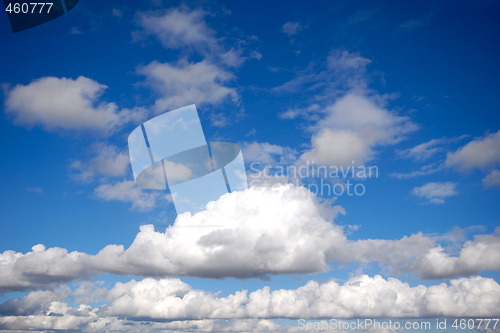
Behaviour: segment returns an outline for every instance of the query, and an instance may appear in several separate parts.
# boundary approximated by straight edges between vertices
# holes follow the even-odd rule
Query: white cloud
[[[393,97],[388,95],[382,96],[369,89],[366,69],[371,60],[363,57],[358,53],[350,52],[340,49],[335,49],[330,52],[325,63],[318,65],[313,63],[291,80],[273,89],[278,92],[290,92],[298,94],[305,92],[309,95],[312,91],[313,96],[306,96],[310,101],[308,106],[290,108],[279,116],[285,119],[294,119],[301,116],[311,125],[307,127],[313,134],[311,140],[311,147],[301,157],[302,162],[308,161],[326,165],[342,165],[361,164],[374,158],[379,147],[385,145],[393,145],[404,139],[404,135],[416,130],[417,126],[406,116],[401,116],[387,107],[387,103]]]
[[[464,275],[476,272],[479,267],[489,267],[489,270],[500,270],[500,261],[497,254],[500,253],[500,227],[496,229],[494,234],[488,235],[477,235],[474,240],[465,242],[460,252],[459,256],[451,256],[445,252],[443,248],[439,246],[429,249],[426,254],[410,264],[410,270],[417,271],[425,278],[440,278],[453,275]]]
[[[289,21],[291,22],[287,22],[281,26],[283,27],[281,28],[282,32],[291,37],[292,36],[298,33],[302,28],[299,22],[295,22]]]
[[[156,113],[161,113],[174,108],[190,104],[202,105],[207,104],[219,104],[227,100],[237,103],[239,99],[239,95],[235,89],[225,85],[235,77],[232,74],[204,60],[197,63],[192,63],[182,60],[174,64],[172,63],[160,63],[155,61],[143,67],[139,68],[138,72],[146,77],[146,81],[160,96],[155,103],[155,109]]]
[[[203,10],[195,10],[191,11],[174,8],[161,15],[157,13],[143,13],[138,16],[138,22],[148,32],[157,36],[162,43],[167,48],[179,48],[185,46],[192,46],[199,49],[207,49],[216,48],[217,42],[214,36],[215,32],[207,26],[203,19],[206,14]]]
[[[162,192],[147,192],[142,190],[136,185],[134,181],[124,180],[123,181],[110,184],[103,184],[97,187],[94,192],[97,197],[105,201],[118,201],[132,203],[132,209],[143,211],[147,211],[153,209],[159,201],[163,200],[165,202],[171,202],[170,196],[166,195]]]
[[[283,327],[269,320],[274,318],[309,319],[331,318],[333,313],[336,319],[369,318],[391,318],[400,319],[438,317],[497,317],[500,313],[500,286],[495,280],[478,276],[451,280],[448,284],[412,286],[395,278],[384,278],[378,276],[357,275],[342,284],[332,280],[322,283],[312,280],[297,289],[282,289],[272,290],[267,286],[253,291],[243,290],[224,296],[194,288],[178,279],[157,279],[147,278],[140,281],[132,280],[125,283],[118,282],[109,290],[98,287],[108,301],[97,307],[77,302],[73,307],[66,301],[75,295],[65,286],[53,291],[35,291],[20,299],[13,299],[0,306],[0,326],[4,329],[72,330],[79,329],[87,332],[102,331],[155,331],[162,329],[214,332],[233,331],[298,332],[299,328]]]
[[[59,301],[59,302],[71,296],[71,290],[68,286],[63,286],[54,290],[46,290],[32,291],[21,299],[11,299],[0,305],[0,315],[14,315],[18,316],[23,315],[31,315],[37,313],[48,312],[53,301]]]
[[[435,13],[431,12],[430,12],[419,18],[410,20],[398,26],[399,30],[406,31],[406,32],[413,31],[417,29],[421,28],[430,24]]]
[[[323,165],[350,165],[351,163],[362,164],[372,156],[373,152],[371,148],[356,132],[347,130],[340,130],[336,131],[326,128],[313,136],[311,144],[312,146],[311,150],[307,151],[300,157],[302,161]]]
[[[153,35],[157,37],[165,48],[184,49],[193,50],[199,53],[205,58],[214,63],[219,62],[225,65],[236,67],[242,64],[246,58],[242,56],[242,51],[237,48],[230,48],[228,51],[223,45],[222,40],[216,37],[215,31],[208,26],[205,21],[205,17],[208,13],[200,9],[190,10],[186,8],[174,8],[162,13],[156,13],[146,12],[138,15],[138,22],[143,28],[145,33]],[[137,32],[135,37],[138,37]]]
[[[313,135],[311,149],[301,156],[302,161],[313,161],[318,164],[333,165],[351,165],[351,163],[361,164],[372,158],[374,154],[374,148],[381,145],[394,144],[401,140],[403,135],[414,130],[415,126],[408,118],[396,115],[366,96],[350,93],[336,101],[326,108],[327,115],[316,124],[318,131]]]
[[[399,179],[409,179],[432,174],[442,169],[440,165],[437,165],[437,163],[432,163],[434,164],[428,164],[423,166],[418,170],[407,172],[395,172],[390,175],[393,177]]]
[[[475,168],[486,170],[494,167],[500,165],[500,129],[498,132],[490,134],[480,138],[475,139],[464,146],[453,152],[448,153],[446,158],[445,165],[448,167],[452,167],[460,171],[469,171]]]
[[[406,149],[399,151],[399,156],[406,158],[410,158],[416,161],[423,161],[427,160],[436,155],[445,151],[445,147],[450,144],[455,143],[463,139],[468,137],[468,135],[460,135],[462,136],[452,138],[442,137],[444,138],[432,139],[423,143],[421,143],[411,148]]]
[[[474,240],[464,243],[458,256],[453,256],[443,250],[434,238],[425,236],[419,233],[397,240],[374,239],[349,241],[341,227],[332,223],[330,219],[335,215],[327,212],[311,193],[301,187],[277,184],[272,187],[258,187],[224,195],[219,200],[209,203],[206,210],[193,215],[186,213],[179,215],[173,225],[164,232],[155,231],[153,226],[142,226],[131,246],[126,251],[122,245],[108,245],[95,255],[68,251],[61,248],[46,248],[39,244],[26,254],[9,251],[0,254],[0,290],[22,290],[57,284],[104,273],[145,276],[163,276],[232,277],[243,278],[265,276],[271,274],[308,273],[327,271],[330,262],[360,263],[377,262],[389,271],[398,274],[412,272],[428,278],[474,274],[486,270],[500,270],[500,256],[494,255],[500,248],[500,228],[492,235],[477,235]],[[115,188],[103,186],[102,195],[110,200],[129,200],[128,194],[134,187],[124,181]],[[137,207],[150,208],[149,198],[142,198],[138,193],[138,202]],[[438,261],[426,260],[437,255]],[[445,261],[447,265],[437,265]]]
[[[129,169],[130,160],[127,151],[120,151],[115,145],[101,143],[93,145],[91,149],[94,155],[85,162],[80,160],[75,160],[71,162],[70,167],[73,172],[72,177],[79,181],[86,182],[94,180],[94,178],[99,176],[110,177],[122,177],[126,175]]]
[[[60,130],[98,130],[109,134],[118,127],[129,121],[143,118],[144,111],[140,109],[135,110],[119,109],[115,103],[108,103],[100,100],[101,96],[108,87],[86,77],[81,76],[76,79],[51,77],[44,77],[33,81],[27,85],[16,85],[6,93],[5,112],[12,117],[15,124],[30,128],[36,126],[40,126],[49,131]]]
[[[253,142],[251,143],[245,143],[242,149],[243,155],[247,163],[252,162],[256,162],[260,163],[264,165],[270,165],[282,163],[290,163],[295,161],[297,155],[297,151],[289,147],[281,146],[267,143],[267,142],[260,143],[258,142]]]
[[[450,182],[430,182],[422,186],[413,188],[411,192],[413,195],[426,200],[430,203],[439,204],[444,203],[444,199],[448,197],[453,196],[458,194],[456,190],[456,183]]]
[[[415,159],[416,160],[424,160],[428,159],[442,150],[438,145],[442,142],[438,139],[433,139],[429,141],[415,146],[400,153],[402,156]]]
[[[451,280],[449,286],[444,283],[427,287],[420,285],[412,288],[406,283],[394,278],[385,279],[378,275],[374,277],[362,275],[350,279],[342,285],[334,281],[322,283],[311,281],[299,288],[290,290],[282,289],[271,291],[268,286],[250,293],[245,290],[223,297],[218,297],[214,294],[192,288],[178,279],[159,280],[147,279],[138,282],[133,280],[125,284],[119,283],[109,292],[110,305],[104,308],[104,314],[131,318],[178,319],[225,318],[327,318],[335,314],[335,318],[371,318],[375,317],[396,318],[405,318],[447,316],[496,316],[500,314],[500,285],[491,278],[474,277]]]
[[[458,194],[456,190],[456,183],[450,182],[430,182],[426,184],[419,187],[416,187],[411,190],[411,194],[415,196],[425,200],[429,203],[439,204],[443,204],[445,198]]]
[[[496,169],[494,170],[492,170],[487,176],[482,179],[483,185],[486,188],[500,186],[500,171]]]
[[[298,116],[306,117],[309,119],[313,118],[317,112],[321,112],[321,108],[319,104],[313,104],[305,108],[291,108],[284,112],[279,114],[279,117],[283,119],[294,119],[300,117]]]
[[[361,74],[365,72],[366,66],[372,62],[371,60],[363,57],[358,53],[352,53],[346,50],[336,49],[337,50],[332,50],[327,58],[327,68],[333,70],[338,73],[343,72],[349,72],[352,74]]]

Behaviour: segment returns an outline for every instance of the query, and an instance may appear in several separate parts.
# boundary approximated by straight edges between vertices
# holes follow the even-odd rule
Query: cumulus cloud
[[[398,274],[412,272],[428,278],[475,274],[483,270],[500,270],[500,256],[493,255],[500,247],[500,227],[494,234],[477,236],[463,245],[458,256],[454,256],[442,249],[435,239],[418,233],[398,240],[387,240],[373,239],[352,241],[348,240],[342,228],[331,221],[331,217],[340,212],[338,208],[334,213],[324,208],[312,194],[304,188],[288,184],[276,184],[271,187],[254,187],[241,192],[228,193],[216,201],[210,202],[205,210],[193,215],[186,213],[179,215],[173,225],[168,227],[165,232],[154,231],[153,226],[142,226],[131,246],[127,250],[121,245],[109,245],[94,255],[57,248],[46,249],[42,244],[33,247],[33,251],[24,254],[8,250],[0,254],[0,290],[23,290],[62,283],[105,273],[144,276],[190,276],[216,278],[228,277],[247,278],[278,274],[323,272],[328,270],[331,262],[359,263],[376,262],[389,271]],[[102,192],[110,199],[123,199],[131,190],[131,184],[123,183],[120,188]],[[429,260],[434,256],[440,260]],[[445,261],[447,265],[436,265]]]
[[[7,91],[5,102],[5,113],[12,117],[15,124],[30,128],[36,126],[40,126],[46,130],[52,131],[59,130],[95,130],[110,133],[123,124],[132,120],[141,119],[144,115],[144,110],[140,109],[133,110],[121,109],[114,103],[100,100],[101,96],[108,87],[86,77],[81,76],[76,79],[51,77],[44,77],[37,79],[26,85],[19,84]]]
[[[448,167],[452,167],[463,172],[472,170],[476,168],[478,169],[487,170],[492,168],[500,164],[500,129],[498,132],[485,135],[484,137],[474,139],[474,140],[468,143],[454,152],[449,152],[446,158],[445,165]]]
[[[206,331],[225,331],[228,327],[241,329],[245,331],[280,331],[286,329],[269,320],[274,318],[307,319],[338,318],[413,318],[445,316],[450,317],[495,317],[500,315],[500,286],[495,280],[478,276],[451,280],[448,284],[444,283],[428,286],[413,286],[394,278],[385,279],[380,276],[358,275],[341,284],[332,280],[322,283],[312,280],[297,289],[282,289],[272,290],[267,286],[251,292],[243,290],[224,296],[194,288],[178,279],[157,279],[147,278],[140,281],[132,280],[125,283],[118,282],[109,290],[102,290],[108,302],[95,308],[86,304],[69,305],[67,300],[73,296],[66,286],[53,291],[35,291],[20,299],[10,300],[0,306],[0,327],[8,329],[56,329],[111,330],[125,324],[134,327],[139,323],[148,323],[145,327],[158,329],[167,322],[165,329],[202,329]],[[220,321],[225,321],[226,325],[222,326]]]
[[[328,165],[347,165],[364,163],[374,158],[379,147],[386,145],[393,145],[404,139],[405,135],[418,128],[408,117],[399,115],[387,106],[391,96],[383,96],[368,88],[367,66],[372,62],[358,53],[340,49],[334,49],[329,54],[325,63],[318,64],[311,64],[304,70],[298,73],[295,78],[273,89],[277,92],[307,93],[305,100],[309,99],[309,105],[290,108],[286,111],[280,114],[280,118],[291,119],[302,117],[308,122],[307,128],[312,134],[310,147],[303,154],[300,158],[301,162],[313,161],[317,164]]]
[[[223,297],[200,290],[193,289],[188,285],[177,279],[162,280],[146,279],[139,281],[133,280],[125,284],[119,283],[109,292],[110,304],[103,309],[104,314],[132,318],[177,319],[226,318],[330,318],[334,313],[336,318],[369,318],[378,317],[405,318],[447,316],[496,316],[500,314],[500,285],[491,278],[474,277],[451,280],[449,286],[444,283],[427,287],[421,285],[414,287],[395,278],[385,279],[378,275],[374,277],[363,275],[352,278],[342,285],[332,280],[321,284],[313,280],[300,288],[291,290],[282,289],[271,291],[268,286],[250,293],[245,290]]]
[[[231,101],[235,103],[239,100],[239,95],[235,89],[225,85],[235,77],[232,74],[204,60],[197,63],[192,63],[182,60],[176,63],[160,63],[155,61],[145,66],[138,69],[138,72],[146,77],[146,81],[149,86],[161,96],[156,101],[154,106],[156,113],[161,113],[167,110],[190,104],[204,105],[209,104],[219,104],[227,100]]]
[[[414,130],[415,126],[408,118],[396,115],[367,96],[349,93],[336,101],[326,108],[327,115],[316,124],[317,131],[312,137],[311,148],[299,158],[303,161],[313,161],[318,164],[331,165],[349,165],[353,162],[359,165],[374,157],[374,148],[378,146],[397,143],[403,135]]]
[[[498,254],[500,250],[500,227],[498,227],[492,235],[479,235],[475,236],[474,240],[466,241],[462,247],[458,256],[451,256],[439,245],[435,247],[428,249],[425,254],[409,264],[408,269],[419,273],[423,278],[439,278],[451,276],[474,274],[478,272],[478,269],[485,270],[500,270],[500,260],[498,260]]]
[[[456,183],[450,182],[430,182],[422,186],[413,188],[410,193],[415,196],[424,200],[429,203],[438,204],[442,204],[446,201],[444,199],[458,194],[456,190]]]

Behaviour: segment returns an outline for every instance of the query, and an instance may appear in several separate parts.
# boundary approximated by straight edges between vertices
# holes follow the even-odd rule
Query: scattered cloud
[[[283,33],[284,33],[290,37],[297,34],[301,29],[302,31],[302,27],[299,22],[295,22],[289,21],[291,22],[286,22],[286,23],[282,25],[281,29]]]
[[[76,27],[73,27],[70,32],[71,34],[80,35],[78,34],[83,34],[83,32],[80,28]]]
[[[197,63],[191,63],[184,60],[181,60],[176,63],[160,63],[155,61],[145,66],[139,68],[138,72],[146,77],[146,83],[161,96],[156,101],[154,107],[156,113],[161,113],[165,111],[190,104],[202,105],[209,104],[219,104],[227,100],[237,103],[239,99],[239,95],[235,89],[225,85],[235,78],[232,74],[204,60]]]
[[[332,70],[337,73],[348,72],[351,74],[355,74],[359,75],[365,73],[366,69],[366,66],[372,62],[371,60],[363,57],[357,52],[352,53],[346,50],[340,49],[335,49],[330,52],[327,58],[327,65],[328,69]]]
[[[185,7],[181,8],[173,8],[163,13],[155,12],[148,12],[139,14],[137,18],[139,24],[145,31],[134,34],[137,39],[141,34],[152,35],[157,37],[165,48],[179,49],[196,51],[206,59],[213,63],[219,63],[233,67],[238,67],[244,62],[245,58],[241,49],[235,48],[226,49],[223,44],[221,39],[217,38],[215,31],[208,26],[205,21],[205,17],[208,13],[201,9],[190,10]]]
[[[261,143],[257,142],[253,142],[251,143],[245,143],[242,149],[243,155],[247,163],[253,162],[257,162],[263,165],[267,165],[284,164],[292,163],[296,160],[298,153],[295,149],[288,147],[271,144],[265,142]]]
[[[279,117],[283,119],[295,119],[299,117],[304,117],[309,119],[313,119],[316,115],[318,113],[322,111],[320,105],[318,104],[312,104],[305,108],[291,108],[284,112],[279,114]]]
[[[434,163],[432,164],[428,164],[423,166],[418,170],[407,172],[395,172],[391,174],[391,176],[397,179],[410,179],[423,176],[429,175],[441,170],[442,168],[441,166]]]
[[[433,139],[429,141],[421,144],[420,144],[408,149],[401,152],[402,157],[410,158],[414,159],[418,161],[426,160],[443,150],[438,146],[442,141],[439,139]]]
[[[329,54],[325,62],[319,63],[310,63],[305,70],[299,71],[294,78],[273,89],[276,92],[286,92],[290,93],[299,92],[318,92],[314,97],[314,104],[323,101],[331,102],[332,100],[344,94],[348,91],[354,91],[358,93],[365,92],[367,88],[366,67],[372,60],[363,57],[357,52],[351,52],[341,49],[333,49]]]
[[[117,8],[113,8],[112,11],[112,15],[118,18],[122,18],[123,16],[123,10]]]
[[[416,187],[411,190],[411,194],[419,198],[424,199],[428,203],[438,204],[442,204],[446,201],[444,199],[458,194],[456,190],[456,183],[450,182],[430,182],[420,187]]]
[[[316,124],[317,131],[312,136],[311,149],[307,151],[299,158],[303,161],[313,161],[318,164],[333,165],[351,165],[351,163],[361,164],[373,158],[375,153],[374,148],[378,146],[397,143],[401,140],[403,135],[416,129],[415,125],[406,117],[396,115],[375,100],[363,95],[349,93],[326,107],[326,116]]]
[[[109,134],[127,122],[140,119],[144,116],[144,110],[140,109],[132,110],[124,109],[120,110],[114,102],[104,102],[99,99],[108,87],[86,77],[81,76],[76,79],[51,77],[38,78],[27,85],[18,84],[6,92],[5,109],[6,114],[12,117],[15,124],[31,128],[39,125],[47,131],[64,130],[95,130]]]
[[[308,106],[289,108],[286,112],[279,114],[282,119],[293,119],[302,117],[310,124],[308,128],[312,134],[310,148],[304,152],[300,158],[302,162],[309,161],[324,165],[349,165],[353,163],[360,164],[373,159],[376,155],[376,149],[381,146],[395,144],[402,140],[405,135],[417,129],[416,125],[407,117],[398,115],[387,106],[391,96],[382,96],[368,89],[368,82],[366,69],[371,60],[363,57],[358,53],[350,52],[340,49],[333,49],[319,70],[317,64],[310,64],[308,68],[301,72],[293,79],[273,89],[277,92],[296,92],[305,91],[314,94]]]
[[[413,31],[420,28],[424,27],[430,24],[434,16],[434,12],[431,12],[419,18],[410,20],[398,26],[399,30],[405,31],[410,32],[408,31]]]
[[[44,190],[40,187],[27,187],[26,191],[27,190],[29,192],[41,194],[45,193],[44,192]]]
[[[70,163],[70,168],[72,171],[72,178],[81,182],[88,182],[92,181],[97,177],[122,177],[126,175],[129,170],[130,159],[127,151],[120,151],[116,146],[109,144],[99,143],[93,145],[91,149],[93,153],[92,156],[85,161],[79,160],[75,160]]]
[[[132,209],[140,211],[147,211],[151,210],[162,200],[166,202],[171,202],[170,196],[162,192],[147,192],[139,188],[134,181],[124,180],[123,181],[110,184],[103,184],[95,188],[94,192],[97,198],[107,201],[118,201],[130,203],[132,204]]]
[[[485,188],[494,187],[500,186],[500,172],[498,169],[494,169],[496,170],[491,171],[487,176],[482,179],[483,185]]]
[[[463,139],[468,137],[466,134],[461,136],[452,138],[445,138],[431,139],[431,140],[417,145],[411,148],[399,151],[399,156],[412,159],[416,161],[424,161],[429,159],[434,156],[447,150],[446,146],[450,144],[455,143]]]
[[[475,169],[487,170],[499,165],[500,165],[500,129],[498,132],[485,135],[485,136],[475,139],[463,146],[454,152],[449,152],[446,157],[445,166],[457,169],[459,171],[466,172]]]

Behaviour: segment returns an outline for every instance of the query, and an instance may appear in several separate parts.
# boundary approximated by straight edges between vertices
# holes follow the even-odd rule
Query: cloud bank
[[[416,273],[427,279],[476,274],[483,270],[500,270],[500,258],[496,255],[500,250],[500,227],[491,235],[479,235],[462,245],[458,257],[448,253],[432,238],[419,233],[396,240],[369,239],[354,241],[348,240],[341,226],[336,225],[313,194],[304,188],[288,184],[276,184],[271,187],[253,187],[243,191],[226,194],[216,201],[210,202],[205,210],[193,215],[186,213],[179,215],[174,224],[164,232],[155,231],[153,226],[143,226],[130,247],[126,249],[121,245],[108,245],[95,255],[78,252],[69,252],[61,248],[46,248],[41,244],[34,246],[32,251],[24,254],[8,250],[0,254],[0,290],[4,291],[29,289],[51,286],[70,281],[82,279],[105,273],[154,277],[189,276],[214,278],[231,277],[241,278],[260,277],[272,274],[307,273],[328,271],[331,262],[376,262],[395,274]],[[113,193],[130,193],[125,188],[103,188],[101,194],[110,200]]]

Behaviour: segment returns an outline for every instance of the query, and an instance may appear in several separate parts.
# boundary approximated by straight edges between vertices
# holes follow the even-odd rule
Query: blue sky
[[[102,3],[82,1],[70,12],[41,26],[13,34],[6,15],[0,15],[0,29],[3,48],[0,75],[2,112],[0,117],[1,143],[0,306],[0,330],[8,330],[146,331],[298,331],[297,319],[370,318],[499,317],[500,282],[500,117],[497,93],[500,89],[498,2],[453,3],[446,1],[401,2],[397,1],[237,2],[148,0],[143,2]],[[126,140],[133,129],[156,115],[195,103],[207,140],[239,143],[246,163],[248,180],[259,179],[258,185],[224,196],[200,214],[177,216],[169,193],[142,190],[134,183]],[[252,173],[257,169],[304,166],[311,161],[322,167],[376,166],[379,176],[364,179],[354,177],[282,179]],[[332,196],[304,190],[321,181],[331,184],[360,184],[365,194]],[[220,231],[207,228],[187,233],[184,224],[226,225]]]

